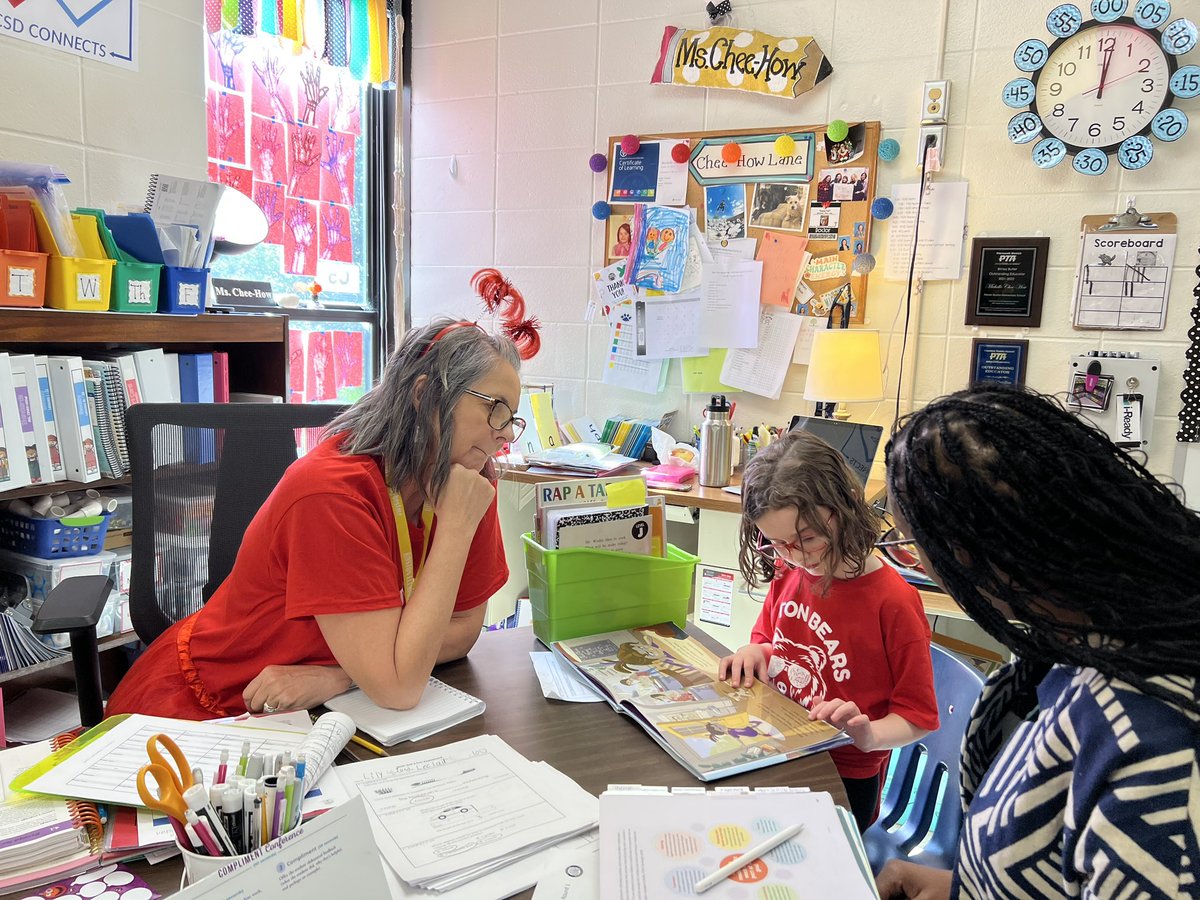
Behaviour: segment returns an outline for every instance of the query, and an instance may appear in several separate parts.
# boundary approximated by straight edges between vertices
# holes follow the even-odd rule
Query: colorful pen
[[[222,786],[226,782],[227,767],[229,754],[227,749],[222,749],[221,752],[217,772],[214,783]]]

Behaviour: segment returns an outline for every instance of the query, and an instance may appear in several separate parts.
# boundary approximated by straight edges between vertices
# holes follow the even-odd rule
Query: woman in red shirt
[[[291,466],[248,527],[232,571],[204,607],[166,630],[136,662],[109,700],[107,714],[134,712],[197,719],[241,713],[312,707],[357,684],[377,705],[400,709],[416,705],[434,665],[466,656],[480,632],[488,599],[508,578],[497,513],[492,455],[517,436],[525,424],[514,416],[520,393],[518,350],[508,338],[490,335],[471,323],[442,320],[410,332],[389,360],[379,384],[331,424],[321,445]]]

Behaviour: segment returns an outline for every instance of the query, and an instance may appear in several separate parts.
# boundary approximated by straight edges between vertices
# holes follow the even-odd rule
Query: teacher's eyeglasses
[[[490,396],[471,389],[464,389],[465,393],[491,403],[488,415],[488,424],[493,430],[501,432],[511,426],[513,433],[512,442],[516,442],[526,428],[526,421],[522,418],[515,416],[510,406],[502,399]]]

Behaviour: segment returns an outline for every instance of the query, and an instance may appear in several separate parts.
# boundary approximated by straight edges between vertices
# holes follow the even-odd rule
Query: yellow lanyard
[[[433,509],[426,502],[422,508],[422,522],[424,533],[423,549],[420,564],[414,569],[414,557],[407,519],[402,498],[398,492],[389,490],[396,524],[398,542],[400,551],[404,586],[404,600],[407,605],[413,595],[416,581],[424,564],[431,541],[431,527],[434,515]]]

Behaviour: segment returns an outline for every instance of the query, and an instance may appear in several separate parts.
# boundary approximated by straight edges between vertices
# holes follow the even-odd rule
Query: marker
[[[196,854],[204,856],[210,855],[207,849],[197,833],[193,825],[189,822],[182,825],[186,838],[186,842]],[[195,815],[189,811],[189,814]]]
[[[223,825],[238,853],[246,853],[243,825],[243,795],[241,790],[235,787],[225,789],[222,799],[222,817]]]
[[[214,838],[206,820],[201,817],[193,810],[189,809],[186,814],[189,828],[193,829],[203,845],[206,854],[210,856],[223,856],[222,850]]]
[[[254,815],[258,804],[258,795],[255,787],[244,788],[242,807],[244,852],[251,852],[257,845],[257,820]]]
[[[227,749],[222,749],[220,756],[219,765],[214,783],[223,785],[226,780],[228,758],[229,754]]]
[[[286,832],[291,830],[293,821],[295,794],[295,778],[293,773],[286,776],[285,791],[285,805],[282,830]]]
[[[247,767],[250,750],[250,741],[243,741],[238,767],[238,775],[247,775]]]
[[[265,792],[262,810],[263,829],[262,827],[263,844],[277,836],[272,829],[276,804],[277,785],[278,781],[277,776],[272,775],[265,778]]]
[[[203,786],[198,784],[187,789],[182,797],[192,811],[205,816],[212,832],[230,855],[237,855],[229,836],[224,830]]]
[[[761,857],[771,850],[799,834],[803,828],[803,824],[797,824],[784,829],[743,853],[711,874],[703,878],[694,884],[694,891],[698,894],[708,890],[745,866]]]

